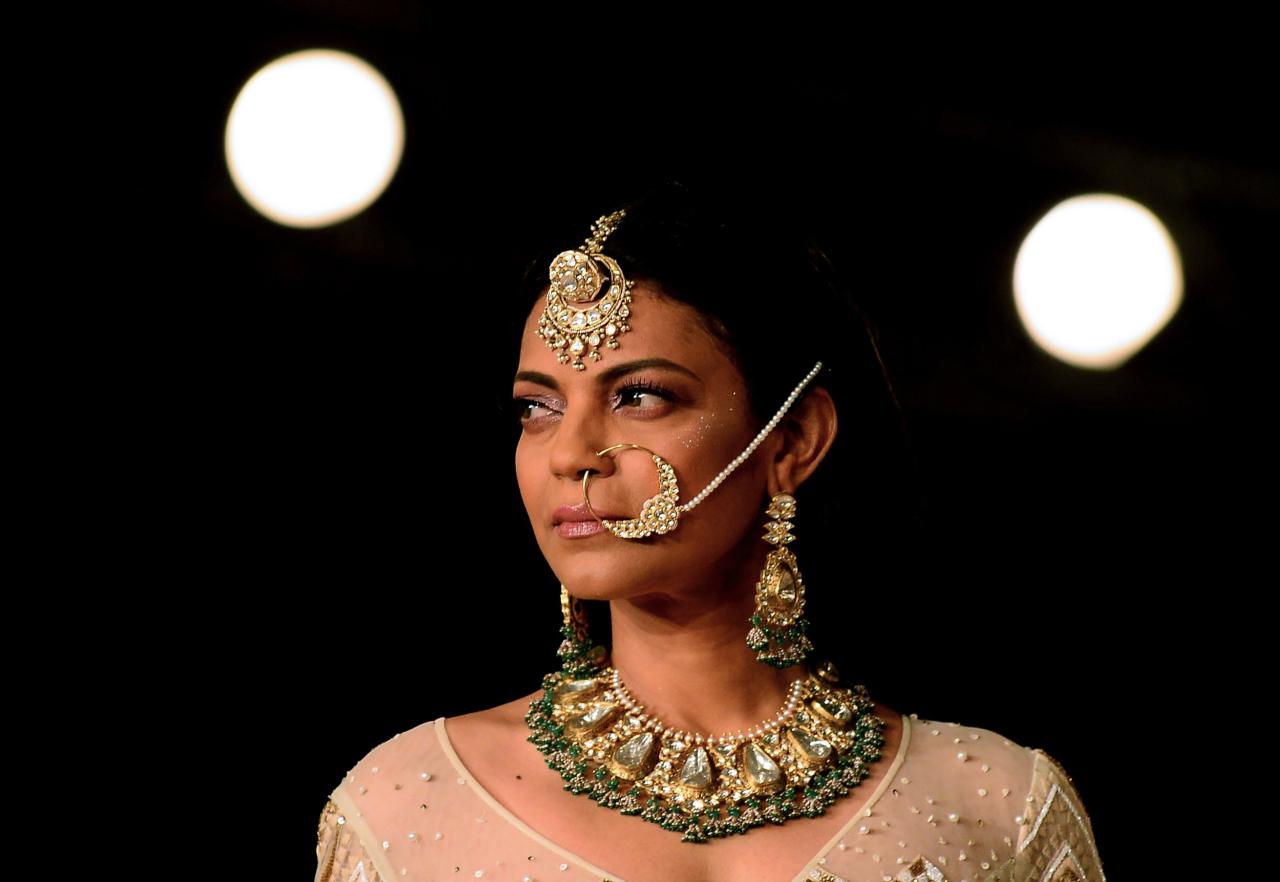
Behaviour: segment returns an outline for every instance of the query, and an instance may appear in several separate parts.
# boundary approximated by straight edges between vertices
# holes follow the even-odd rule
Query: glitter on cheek
[[[696,426],[689,435],[684,438],[682,442],[684,449],[690,450],[703,444],[707,436],[720,422],[718,414],[714,412],[709,415],[700,415]]]

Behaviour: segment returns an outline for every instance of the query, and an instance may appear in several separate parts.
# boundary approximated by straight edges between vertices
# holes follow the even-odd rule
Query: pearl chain
[[[733,460],[729,466],[724,469],[700,492],[686,503],[677,508],[682,514],[692,510],[714,490],[738,467],[748,459],[750,455],[776,426],[807,385],[818,374],[823,365],[820,360],[809,373],[790,394],[779,410],[759,433],[746,449]]]
[[[745,732],[741,730],[735,734],[727,734],[720,737],[697,735],[681,730],[674,730],[665,726],[655,717],[641,713],[645,707],[638,703],[621,680],[620,672],[613,667],[610,686],[618,697],[618,701],[628,712],[638,714],[637,718],[644,728],[651,729],[659,736],[669,734],[675,739],[694,745],[727,745],[735,748],[746,741],[760,738],[778,731],[782,727],[791,725],[793,718],[805,699],[806,678],[798,679],[791,684],[786,702],[773,718],[763,721]]]

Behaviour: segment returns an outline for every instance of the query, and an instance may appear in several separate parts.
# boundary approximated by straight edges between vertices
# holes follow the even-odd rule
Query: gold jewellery
[[[617,444],[596,453],[600,457],[617,450],[634,449],[648,453],[657,467],[659,480],[659,493],[644,502],[639,517],[617,521],[601,519],[591,506],[588,495],[588,485],[594,469],[586,469],[583,478],[583,494],[586,507],[601,525],[620,538],[639,538],[653,534],[665,534],[677,528],[680,509],[678,504],[679,490],[673,467],[660,456],[647,448],[634,444]]]
[[[823,363],[819,361],[789,395],[780,408],[746,448],[725,467],[705,488],[686,503],[680,504],[677,478],[673,467],[658,454],[640,445],[626,443],[616,444],[595,453],[602,457],[619,450],[634,449],[647,453],[658,468],[659,493],[644,502],[639,517],[617,521],[602,519],[596,514],[589,501],[588,488],[594,469],[587,469],[583,476],[583,493],[585,506],[601,525],[619,538],[630,539],[642,538],[654,534],[666,534],[676,529],[681,515],[691,511],[704,500],[737,468],[742,465],[775,427],[807,386],[821,371]]]
[[[619,346],[618,337],[629,330],[632,281],[626,280],[616,260],[600,252],[604,242],[626,214],[623,209],[601,217],[592,226],[592,232],[581,248],[563,251],[554,258],[549,267],[550,285],[537,332],[562,364],[571,362],[575,370],[584,370],[583,353],[595,362],[601,358],[600,345],[615,349]],[[601,270],[602,265],[608,274],[608,286]]]
[[[784,668],[803,661],[813,647],[805,632],[810,624],[802,616],[805,605],[805,590],[795,554],[786,546],[796,539],[792,531],[797,501],[787,493],[774,494],[766,513],[770,519],[766,524],[764,540],[774,546],[768,557],[756,585],[756,608],[750,619],[751,627],[747,636],[747,645],[757,653],[756,660],[779,668]]]
[[[542,695],[531,703],[526,719],[532,733],[528,738],[564,780],[566,791],[588,795],[602,805],[682,833],[682,841],[695,842],[744,832],[768,822],[778,824],[794,817],[816,817],[869,774],[869,764],[880,758],[885,722],[873,713],[874,705],[863,685],[842,686],[834,665],[825,661],[794,681],[779,713],[747,730],[715,736],[696,734],[667,727],[632,696],[612,665],[582,677],[563,671],[545,676]]]

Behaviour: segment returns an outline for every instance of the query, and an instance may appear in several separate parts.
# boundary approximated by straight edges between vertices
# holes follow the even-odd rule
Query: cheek
[[[537,464],[532,452],[522,438],[517,444],[515,454],[515,469],[517,481],[522,499],[526,509],[530,509],[536,493]]]
[[[708,439],[713,439],[724,434],[724,419],[720,411],[713,411],[709,414],[699,415],[695,424],[683,432],[677,443],[679,449],[692,453],[715,448],[714,442],[708,446]]]
[[[728,537],[753,530],[756,521],[763,525],[766,477],[756,451],[688,515],[691,522],[695,519],[712,532],[720,534],[716,542],[733,544],[736,540]],[[685,440],[689,447],[687,454],[682,456],[684,468],[677,464],[681,502],[687,501],[701,491],[746,448],[751,439],[741,439],[743,428],[723,418],[712,415]]]
[[[752,439],[747,434],[748,429],[730,415],[719,409],[698,417],[696,421],[685,429],[676,441],[673,452],[679,461],[675,463],[680,481],[681,499],[685,500],[699,492],[740,454],[744,451]],[[749,460],[734,471],[734,476],[751,466]],[[708,502],[726,488],[722,487],[713,492]]]

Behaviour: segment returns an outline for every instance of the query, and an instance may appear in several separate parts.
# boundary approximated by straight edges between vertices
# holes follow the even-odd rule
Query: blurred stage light
[[[1179,252],[1165,227],[1147,208],[1129,199],[1111,194],[1088,194],[1069,199],[1052,208],[1027,235],[1016,258],[1013,274],[1015,305],[1025,329],[1038,345],[1057,358],[1080,367],[1100,369],[1117,368],[1149,342],[1167,324],[1182,302],[1183,278]]]
[[[332,50],[307,50],[281,57],[262,68],[247,81],[230,110],[225,135],[226,158],[231,177],[240,193],[261,214],[286,226],[316,227],[337,223],[362,211],[383,192],[394,175],[403,152],[404,126],[400,105],[390,85],[374,68],[355,56]]]

